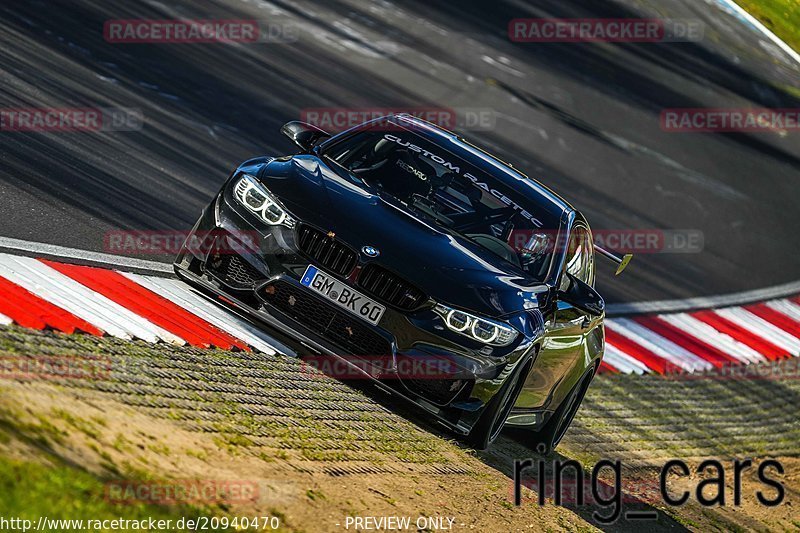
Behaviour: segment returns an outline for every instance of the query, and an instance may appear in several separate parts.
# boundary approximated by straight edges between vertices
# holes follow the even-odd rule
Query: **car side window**
[[[595,274],[594,265],[594,256],[591,235],[588,229],[581,225],[576,225],[573,229],[570,237],[566,256],[565,271],[593,287]]]

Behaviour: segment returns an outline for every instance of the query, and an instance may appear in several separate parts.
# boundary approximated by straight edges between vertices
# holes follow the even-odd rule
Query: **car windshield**
[[[538,280],[544,280],[550,270],[560,220],[545,212],[537,212],[535,204],[491,175],[408,129],[391,122],[391,128],[374,126],[327,147],[321,156],[348,172],[367,185],[393,197],[407,208],[493,252]]]

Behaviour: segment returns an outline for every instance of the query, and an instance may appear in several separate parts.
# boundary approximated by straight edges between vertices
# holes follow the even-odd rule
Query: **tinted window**
[[[541,280],[548,274],[553,256],[554,243],[558,233],[560,220],[539,209],[522,194],[448,150],[397,124],[391,124],[390,129],[373,126],[327,148],[322,155],[336,166],[344,169],[364,184],[392,197],[417,215],[428,218],[479,245]]]

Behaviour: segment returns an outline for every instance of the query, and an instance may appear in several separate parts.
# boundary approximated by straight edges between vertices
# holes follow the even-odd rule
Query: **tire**
[[[542,429],[534,433],[533,447],[541,455],[546,455],[555,450],[570,426],[581,404],[595,373],[592,367],[573,388],[556,410]]]
[[[526,377],[532,366],[532,360],[529,355],[525,360],[521,362],[504,384],[499,392],[493,396],[483,413],[465,440],[469,446],[477,450],[486,450],[498,437],[524,385]]]

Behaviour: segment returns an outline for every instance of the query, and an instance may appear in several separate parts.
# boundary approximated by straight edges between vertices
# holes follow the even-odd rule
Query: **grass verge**
[[[796,0],[735,0],[739,5],[760,21],[769,29],[796,51],[800,52],[800,2]]]
[[[0,456],[0,517],[28,520],[36,526],[41,516],[48,521],[42,524],[44,531],[78,531],[86,529],[86,520],[99,521],[100,527],[92,527],[92,531],[114,531],[122,528],[111,528],[115,520],[134,521],[138,524],[161,521],[168,531],[177,530],[177,525],[183,517],[213,516],[215,512],[185,505],[171,507],[136,503],[123,505],[111,502],[105,498],[104,481],[81,469],[60,463],[56,458],[39,455],[40,461],[18,460]],[[84,524],[73,521],[77,517],[83,517]],[[218,528],[212,531],[224,531]]]
[[[105,371],[80,380],[34,375],[0,379],[0,508],[1,516],[33,516],[59,510],[68,519],[115,515],[119,510],[101,497],[105,480],[244,480],[260,487],[256,501],[212,504],[207,511],[229,516],[279,516],[284,531],[341,531],[349,516],[448,516],[459,520],[455,530],[593,530],[596,526],[591,510],[534,504],[530,493],[520,508],[511,503],[514,460],[536,457],[525,436],[503,435],[488,452],[473,452],[454,442],[453,435],[426,423],[423,416],[380,392],[313,373],[295,358],[208,350],[0,327],[0,361],[28,362],[49,357],[103,358]],[[800,418],[793,406],[800,404],[800,381],[795,373],[780,379],[667,379],[657,376],[600,376],[591,387],[579,414],[557,453],[547,459],[576,459],[588,472],[599,459],[620,459],[630,471],[630,480],[642,487],[654,487],[659,466],[676,457],[695,465],[709,457],[730,464],[734,459],[778,457],[785,461],[787,493],[800,495]],[[654,502],[659,520],[646,523],[652,533],[684,527],[697,530],[792,529],[792,508],[766,509],[750,497],[743,508],[704,509],[695,504],[673,509]],[[184,516],[205,510],[132,506],[122,516]],[[618,524],[612,530],[633,531],[642,524]],[[748,494],[761,487],[748,477]]]

